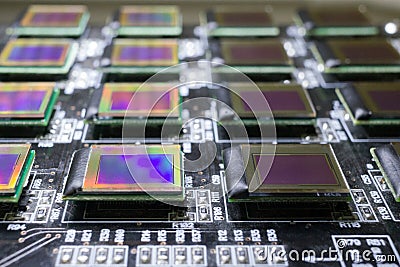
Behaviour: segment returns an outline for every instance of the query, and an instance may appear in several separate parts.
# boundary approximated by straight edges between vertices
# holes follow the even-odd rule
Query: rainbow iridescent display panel
[[[0,55],[0,66],[5,67],[5,66],[10,67],[61,67],[65,65],[71,44],[70,40],[62,39],[31,39],[21,38],[19,39],[14,39],[9,41],[3,49]]]
[[[175,6],[123,6],[120,10],[119,23],[120,21],[121,26],[134,26],[163,27],[171,27],[179,25],[179,9]]]
[[[16,188],[19,184],[24,167],[24,164],[28,156],[30,148],[30,144],[16,144],[10,145],[0,144],[0,159],[1,163],[0,168],[0,195],[9,194],[15,194]],[[1,197],[0,200],[1,203]]]
[[[20,25],[26,27],[78,27],[81,20],[87,10],[85,6],[73,5],[64,6],[54,5],[31,5],[26,12],[20,22]]]
[[[182,21],[179,7],[175,6],[165,6],[161,5],[153,6],[139,5],[137,6],[134,5],[130,6],[122,6],[119,11],[118,20],[121,26],[118,31],[118,35],[133,36],[178,36],[182,31]]]
[[[176,39],[116,39],[113,44],[111,60],[111,66],[124,67],[139,67],[170,66],[178,64],[178,43]]]
[[[51,82],[32,82],[30,83],[0,83],[0,118],[22,118],[43,119],[50,102],[53,92],[55,84]]]
[[[153,117],[179,117],[179,93],[174,84],[162,83],[147,83],[143,84],[137,83],[106,83],[104,86],[98,112],[99,117],[136,117],[140,116]]]
[[[180,145],[170,145],[162,146],[158,145],[136,146],[99,145],[97,146],[92,146],[86,174],[82,188],[82,192],[133,193],[174,193],[182,192],[181,161]]]
[[[90,15],[86,6],[80,5],[30,5],[19,22],[19,25],[13,29],[15,34],[21,36],[78,36],[82,34],[86,28]]]
[[[238,83],[231,83],[229,86],[232,90],[231,96],[232,106],[235,111],[241,118],[254,117],[254,112],[260,116],[264,115],[269,116],[271,111],[274,117],[277,118],[315,118],[316,114],[308,94],[300,85],[294,84],[272,83],[258,83],[256,87]],[[270,110],[270,112],[264,103],[268,103]]]

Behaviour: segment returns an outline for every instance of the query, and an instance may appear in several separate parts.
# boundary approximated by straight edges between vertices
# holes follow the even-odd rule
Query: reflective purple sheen
[[[5,92],[0,92],[0,111],[4,112],[5,111],[11,111],[9,112],[18,111],[38,111],[40,108],[44,98],[46,94],[46,91],[22,91],[20,92],[16,91],[12,91],[8,92],[4,91]]]
[[[265,100],[260,99],[260,92],[249,91],[247,92],[240,92],[240,95],[242,98],[243,107],[245,111],[264,111],[268,109],[265,105],[265,101],[266,99],[270,107],[272,112],[277,111],[302,111],[306,110],[304,103],[297,91],[263,91],[262,93],[264,96]]]
[[[124,184],[149,183],[153,184],[166,183],[173,183],[173,154],[154,154],[142,155],[101,155],[97,184],[105,184],[109,185],[116,184]]]
[[[325,184],[329,185],[333,185],[337,184],[337,180],[324,155],[275,155],[275,159],[273,155],[254,155],[255,162],[259,162],[257,168],[259,171],[261,179],[265,178],[262,183],[265,185],[321,185]],[[273,163],[268,173],[267,167],[270,165],[265,162],[271,162],[273,159]]]
[[[16,163],[19,156],[18,154],[0,154],[0,163],[1,161],[0,168],[0,184],[5,185],[9,184]]]
[[[132,24],[145,25],[152,25],[169,24],[172,20],[172,18],[170,14],[162,13],[130,13],[132,14],[128,14],[128,21],[132,23]]]
[[[133,92],[113,92],[111,99],[112,103],[111,106],[111,110],[126,110],[129,108],[129,110],[166,110],[170,109],[170,96],[169,92],[147,91],[149,92],[136,92],[133,98]],[[132,98],[132,103],[129,105]]]
[[[33,24],[51,24],[58,23],[56,24],[63,23],[71,23],[77,21],[79,15],[81,14],[74,12],[35,12],[31,20],[32,25]]]
[[[64,46],[39,45],[34,45],[30,46],[14,46],[8,58],[9,61],[58,61],[62,56],[64,50]]]
[[[399,111],[400,109],[400,90],[392,91],[384,91],[378,90],[376,91],[369,91],[368,93],[370,96],[372,100],[378,108],[379,110],[386,111]]]
[[[119,58],[118,59],[123,61],[130,60],[136,60],[140,61],[147,60],[168,60],[172,59],[172,49],[169,47],[159,47],[139,46],[135,46],[131,47],[123,47],[120,52]]]

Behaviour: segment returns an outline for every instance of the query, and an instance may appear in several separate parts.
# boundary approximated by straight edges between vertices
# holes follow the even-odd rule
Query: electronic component
[[[357,82],[342,88],[336,90],[336,92],[343,105],[350,116],[354,124],[382,125],[385,124],[400,124],[400,107],[399,103],[400,95],[400,87],[398,83],[394,82]]]
[[[128,265],[128,254],[129,246],[93,246],[85,245],[81,246],[75,245],[73,246],[61,246],[59,249],[60,253],[58,255],[55,266],[59,267],[64,266],[68,267],[75,266],[109,266],[122,267]]]
[[[178,50],[177,41],[172,39],[151,39],[147,40],[143,39],[115,39],[112,54],[112,66],[166,66],[173,65],[178,63],[177,50]]]
[[[193,264],[194,265],[202,265],[206,264],[207,260],[207,255],[206,250],[204,246],[193,246],[191,249],[191,256]]]
[[[353,39],[349,40],[345,39],[336,39],[326,40],[323,42],[315,42],[315,46],[311,47],[315,57],[320,65],[322,66],[323,72],[336,74],[369,73],[396,73],[400,72],[400,54],[389,41],[383,38],[370,38],[368,39]]]
[[[170,251],[169,247],[158,247],[157,250],[157,257],[156,255],[157,260],[156,261],[157,265],[168,265],[170,261]]]
[[[106,83],[102,90],[96,90],[92,93],[90,104],[86,113],[86,121],[93,125],[93,135],[103,138],[120,138],[122,134],[125,138],[142,139],[146,136],[148,138],[152,137],[157,138],[174,138],[178,137],[182,126],[181,111],[181,101],[177,84],[172,82],[156,83],[147,82],[143,84],[137,83]]]
[[[230,89],[230,103],[233,109],[241,119],[255,119],[254,112],[260,118],[264,117],[270,120],[272,112],[276,123],[283,119],[310,119],[315,118],[316,114],[308,94],[300,85],[294,84],[272,83],[257,83],[255,87],[248,84],[231,83],[226,86]],[[226,113],[224,113],[219,116],[220,121],[221,120],[225,119]],[[268,103],[269,109],[267,108],[265,103]]]
[[[254,246],[245,246],[241,245],[233,246],[221,245],[217,245],[217,256],[217,266],[287,266],[288,260],[284,246],[280,245],[272,245],[262,246],[258,245]]]
[[[349,8],[337,10],[329,8],[322,9],[314,9],[300,10],[294,18],[296,24],[305,28],[308,35],[321,37],[336,36],[362,36],[375,35],[379,33],[378,27],[372,25],[370,21],[366,15],[358,10]]]
[[[139,5],[135,6],[122,6],[119,11],[119,16],[118,20],[120,24],[120,28],[118,30],[118,35],[125,36],[177,36],[181,34],[182,30],[182,21],[180,13],[180,9],[176,6],[148,6]]]
[[[138,251],[136,261],[136,266],[150,266],[161,265],[172,266],[207,266],[207,258],[206,247],[197,245],[186,246],[168,246],[164,245],[158,246],[145,245],[143,246],[138,246]]]
[[[272,65],[288,65],[289,61],[286,53],[281,42],[277,39],[255,40],[235,40],[221,39],[220,43],[224,62],[230,65],[239,66],[248,66],[255,65],[259,66]]]
[[[292,64],[290,59],[287,55],[282,43],[279,39],[271,38],[273,39],[248,39],[244,40],[240,39],[232,39],[222,38],[216,41],[219,45],[219,52],[215,51],[214,52],[213,56],[222,58],[224,63],[237,69],[245,73],[259,73],[263,74],[272,73],[282,73],[287,74],[292,72],[293,70]],[[216,68],[215,72],[227,70],[223,68],[220,69]]]
[[[270,15],[266,10],[252,10],[232,9],[222,8],[216,8],[206,13],[207,26],[209,30],[209,35],[213,37],[238,37],[261,36],[277,36],[279,33],[279,28],[274,24]]]
[[[371,152],[388,185],[391,190],[394,197],[397,202],[400,202],[400,143],[391,143],[393,144],[382,145],[371,149]]]
[[[174,264],[177,265],[183,265],[187,264],[188,258],[187,248],[182,246],[183,247],[176,247],[174,248],[174,252],[173,254],[175,259]]]
[[[90,15],[86,6],[80,5],[30,5],[21,19],[19,23],[13,30],[15,34],[23,36],[78,36],[83,33],[89,20]]]
[[[155,73],[167,67],[175,65],[179,63],[178,58],[178,41],[175,39],[115,39],[112,46],[110,66],[103,69],[107,72],[120,74],[123,73],[135,74],[148,73]]]
[[[93,103],[93,112],[97,114],[97,119],[93,122],[98,123],[116,123],[123,124],[122,120],[129,121],[135,120],[136,123],[144,122],[142,118],[148,119],[146,123],[152,123],[151,118],[170,118],[173,123],[179,123],[180,111],[179,107],[180,99],[178,90],[175,84],[169,83],[147,83],[143,84],[137,83],[105,83],[99,102],[97,94],[93,96],[95,103]],[[97,111],[95,111],[98,105]]]
[[[218,265],[231,265],[232,263],[232,255],[231,248],[229,247],[220,247],[218,248],[219,252],[219,260]]]
[[[0,57],[0,73],[7,73],[50,74],[64,74],[68,72],[74,62],[78,49],[77,44],[70,40],[66,39],[34,39],[20,38],[10,40],[5,46],[1,52]]]
[[[152,258],[152,248],[148,247],[141,247],[138,254],[139,264],[151,264]]]
[[[244,83],[228,83],[224,86],[229,89],[221,88],[215,93],[215,97],[221,101],[218,105],[217,117],[222,127],[219,127],[220,135],[222,137],[235,133],[236,138],[247,138],[246,136],[259,138],[263,134],[265,138],[267,133],[271,133],[276,131],[276,136],[283,137],[298,137],[315,136],[316,112],[309,95],[307,91],[297,84],[273,83],[256,83],[256,85]],[[242,124],[246,127],[246,132],[241,133],[237,127]],[[225,104],[231,107],[232,109],[227,108]],[[233,138],[232,134],[229,138]],[[272,130],[271,126],[275,127]]]
[[[183,200],[183,196],[181,160],[180,145],[152,145],[144,146],[98,145],[94,145],[90,148],[85,148],[75,152],[71,167],[70,174],[68,178],[64,192],[64,198],[81,201],[92,200],[97,200],[101,201],[114,200],[130,201],[135,200],[153,200],[153,197],[166,200],[179,201]]]
[[[0,126],[8,125],[17,126],[26,126],[30,125],[41,126],[47,126],[53,111],[53,108],[59,94],[59,90],[54,88],[56,84],[49,82],[50,83],[42,82],[33,82],[29,83],[0,83]]]
[[[10,145],[0,144],[0,160],[1,164],[0,173],[0,202],[18,202],[19,199],[22,193],[23,188],[26,184],[35,156],[35,151],[30,151],[30,144],[16,144]]]
[[[235,249],[237,262],[238,264],[242,264],[244,265],[249,264],[249,252],[247,247],[236,247]]]
[[[224,160],[226,168],[226,183],[230,198],[230,201],[248,201],[252,202],[259,201],[273,202],[280,201],[345,201],[350,199],[349,191],[340,168],[330,145],[316,145],[312,144],[304,145],[284,145],[278,144],[274,155],[274,147],[271,145],[243,145],[224,150]]]
[[[273,266],[287,266],[288,264],[288,258],[284,246],[278,245],[269,245],[265,246],[256,246],[252,247],[252,252],[256,267],[257,265],[266,266],[270,265]]]

